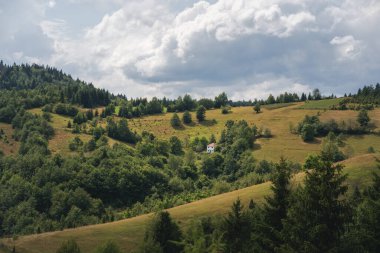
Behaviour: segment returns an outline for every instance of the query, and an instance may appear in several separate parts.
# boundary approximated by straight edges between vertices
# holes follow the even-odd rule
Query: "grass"
[[[306,109],[302,110],[297,110],[304,103],[295,103],[285,107],[270,109],[264,108],[262,113],[256,114],[251,107],[239,107],[233,108],[230,114],[221,114],[220,110],[210,110],[205,113],[209,123],[215,118],[216,124],[200,124],[196,121],[179,129],[174,129],[170,124],[171,113],[148,116],[136,119],[129,120],[129,124],[132,129],[141,133],[143,130],[151,132],[159,138],[167,139],[171,136],[175,135],[184,140],[193,138],[197,136],[200,137],[204,136],[209,138],[213,133],[218,139],[223,129],[227,120],[239,120],[244,119],[251,125],[255,124],[259,127],[265,128],[269,128],[273,134],[273,138],[263,138],[256,141],[253,153],[255,158],[259,160],[265,159],[271,161],[278,161],[281,155],[293,161],[302,162],[308,154],[316,153],[320,151],[321,147],[321,140],[317,139],[314,143],[306,143],[302,141],[300,137],[291,133],[289,127],[291,125],[295,126],[303,119],[305,115],[314,115],[320,112],[322,121],[333,118],[339,121],[340,120],[356,119],[357,113],[356,111],[323,110],[319,111]],[[348,146],[352,148],[352,154],[358,155],[365,154],[369,146],[374,146],[375,150],[380,144],[380,137],[373,135],[366,135],[360,145],[356,145],[361,141],[355,137],[348,137]],[[380,108],[369,112],[370,117],[377,126],[380,126]],[[193,119],[195,118],[195,113],[192,113]],[[182,113],[179,113],[179,117],[182,118]]]
[[[17,252],[24,253],[54,253],[62,242],[71,238],[75,238],[84,253],[93,252],[95,247],[109,239],[111,239],[118,243],[124,252],[128,252],[136,248],[143,238],[145,227],[153,215],[149,214],[110,223],[82,227],[75,229],[70,229],[62,231],[20,237],[16,240],[10,239],[4,239],[0,241],[11,248],[15,245]],[[207,216],[224,214],[229,211],[232,203],[239,197],[246,206],[251,198],[258,203],[262,203],[264,199],[270,192],[270,182],[261,184],[215,196],[191,203],[176,207],[168,210],[181,227],[185,227],[192,219]],[[343,173],[348,173],[348,178],[347,183],[351,186],[350,189],[357,185],[362,188],[371,184],[371,175],[376,169],[376,161],[380,156],[367,154],[347,160],[342,163],[346,166]],[[304,173],[298,173],[293,180],[293,184],[298,185],[304,179]]]
[[[281,108],[291,106],[295,104],[296,103],[279,103],[275,104],[264,105],[261,107],[269,110],[272,110]]]
[[[344,99],[345,98],[336,98],[334,99],[328,99],[313,101],[307,101],[302,105],[297,108],[302,109],[314,109],[312,110],[319,109],[317,110],[329,109],[334,105],[338,105],[340,101]]]
[[[0,140],[0,150],[6,155],[10,155],[18,152],[19,146],[19,142],[16,142],[12,137],[13,133],[13,129],[11,125],[9,124],[4,123],[0,123],[0,130],[1,128],[4,132]]]
[[[73,134],[69,128],[67,128],[68,121],[73,121],[71,117],[51,113],[52,118],[51,120],[51,124],[55,130],[55,134],[52,139],[49,140],[49,148],[53,154],[58,153],[65,155],[75,154],[74,153],[69,150],[69,143],[73,138],[78,137],[84,142],[88,142],[92,137],[91,135],[80,133],[82,134]],[[42,114],[41,108],[35,108],[29,111],[36,114]],[[109,145],[113,145],[114,143],[118,143],[119,141],[107,137]]]

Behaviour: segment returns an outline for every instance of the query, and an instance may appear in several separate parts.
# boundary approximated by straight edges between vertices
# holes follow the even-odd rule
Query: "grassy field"
[[[280,109],[278,108],[288,107],[293,105],[296,103],[279,103],[275,104],[264,105],[261,107],[269,110]]]
[[[299,162],[303,162],[306,156],[311,153],[318,153],[321,147],[321,140],[317,139],[314,143],[304,143],[299,136],[290,133],[290,125],[296,126],[306,115],[314,115],[320,112],[322,121],[332,119],[339,120],[356,120],[357,111],[319,110],[297,110],[304,103],[296,103],[289,106],[272,109],[263,108],[263,112],[258,114],[253,111],[252,107],[240,107],[232,108],[232,113],[226,114],[221,114],[220,110],[213,110],[207,111],[206,115],[207,121],[201,124],[194,122],[179,129],[175,129],[170,125],[171,113],[149,116],[130,120],[129,123],[132,129],[138,132],[147,131],[154,133],[159,138],[167,139],[171,136],[175,135],[185,141],[198,136],[204,136],[208,138],[213,134],[218,138],[222,131],[227,120],[239,120],[244,119],[251,125],[255,124],[259,127],[265,128],[269,128],[273,134],[273,138],[266,139],[264,138],[257,140],[253,153],[258,160],[264,159],[272,161],[278,161],[280,156],[284,156],[289,159]],[[362,139],[357,137],[349,137],[347,140],[347,152],[353,155],[361,155],[367,153],[368,146],[373,146],[376,150],[380,151],[380,136],[372,135],[365,135]],[[380,108],[369,112],[370,118],[380,127]],[[195,113],[192,113],[193,119],[195,118]],[[182,117],[181,112],[178,116]],[[214,119],[216,123],[212,123]]]
[[[140,133],[145,130],[154,133],[158,138],[167,139],[174,135],[179,137],[184,141],[185,145],[191,138],[204,136],[208,138],[213,134],[218,138],[223,130],[227,120],[239,120],[244,119],[251,125],[255,124],[260,128],[269,128],[273,134],[273,138],[261,138],[256,141],[253,153],[256,159],[260,160],[265,159],[271,161],[278,161],[281,155],[293,161],[302,162],[308,154],[320,152],[321,144],[321,140],[319,139],[312,143],[304,143],[299,136],[290,133],[290,125],[296,126],[298,122],[302,120],[305,115],[314,115],[319,113],[322,121],[326,121],[330,119],[334,119],[338,121],[345,120],[355,120],[358,112],[348,110],[344,111],[334,110],[318,110],[308,109],[298,110],[304,103],[293,103],[289,104],[281,104],[274,106],[263,106],[262,113],[256,114],[251,107],[240,107],[232,108],[232,112],[228,114],[222,114],[220,110],[211,110],[207,111],[206,116],[207,120],[202,123],[198,123],[195,119],[195,112],[192,113],[194,123],[175,129],[170,125],[171,113],[148,116],[129,120],[129,124],[132,129]],[[52,124],[56,132],[55,136],[49,141],[49,148],[54,153],[60,152],[65,155],[72,154],[68,147],[69,141],[78,135],[84,142],[89,140],[92,136],[85,134],[75,135],[67,127],[68,120],[73,120],[68,117],[55,114],[52,114]],[[370,145],[378,152],[380,152],[380,135],[365,135],[363,136],[351,136],[346,139],[347,144],[344,151],[351,156],[366,154]],[[6,154],[16,153],[18,149],[19,143],[12,140],[11,136],[13,131],[10,125],[6,124],[0,124],[0,129],[3,128],[10,143],[6,143],[0,140],[0,148]],[[376,131],[380,131],[380,109],[378,108],[369,112],[369,114],[373,122],[377,127]],[[330,99],[332,100],[314,101],[308,103],[332,102],[337,99]],[[42,113],[40,109],[32,109],[31,112],[39,114]],[[118,141],[109,138],[109,144],[112,145]],[[182,118],[182,112],[178,114]],[[101,124],[105,127],[105,121]]]
[[[336,98],[334,99],[329,99],[313,101],[307,101],[302,105],[297,108],[302,109],[309,109],[318,110],[329,109],[334,105],[338,105],[340,101],[344,99],[345,98]]]
[[[94,248],[105,241],[111,239],[118,243],[124,252],[129,252],[135,248],[143,238],[145,227],[153,215],[149,214],[110,223],[88,226],[61,231],[20,237],[15,240],[11,239],[4,239],[0,242],[11,248],[15,245],[17,252],[24,253],[53,253],[62,242],[71,238],[75,238],[79,244],[83,253],[88,253],[93,252]],[[270,182],[219,195],[198,201],[173,208],[168,210],[174,218],[183,228],[194,218],[205,216],[224,214],[229,211],[231,204],[239,197],[246,206],[251,198],[258,203],[261,203],[266,195],[270,194]],[[376,161],[380,156],[368,155],[357,156],[342,163],[346,166],[344,172],[349,174],[347,183],[352,187],[357,185],[361,187],[368,186],[371,182],[371,176],[372,172],[376,171]],[[300,183],[304,177],[304,173],[299,173],[293,179],[293,184],[296,185]]]
[[[86,134],[73,134],[69,128],[67,128],[68,121],[72,122],[72,118],[52,113],[51,124],[55,130],[55,134],[51,140],[49,140],[49,149],[54,153],[58,153],[65,155],[74,154],[69,149],[69,144],[70,140],[71,140],[77,136],[84,142],[88,142],[93,136]],[[36,108],[29,111],[35,114],[42,114],[41,109]],[[113,145],[114,143],[118,143],[118,141],[107,137],[109,145]]]

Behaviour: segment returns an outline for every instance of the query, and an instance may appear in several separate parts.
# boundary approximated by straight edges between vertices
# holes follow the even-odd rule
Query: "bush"
[[[270,138],[272,136],[271,131],[269,128],[266,128],[263,133],[263,137],[268,138]]]
[[[75,151],[79,149],[79,147],[83,146],[83,142],[79,137],[75,137],[75,138],[71,140],[69,144],[69,148],[71,151]]]
[[[231,112],[231,107],[227,106],[223,106],[221,110],[222,115],[223,114],[227,114]]]
[[[370,148],[369,146],[367,152],[370,153],[375,153],[375,151],[374,147],[370,146]]]
[[[170,123],[171,121],[171,125],[173,128],[177,128],[181,126],[181,122],[179,116],[178,117],[177,113],[174,113],[172,117]]]
[[[205,115],[206,111],[205,107],[201,105],[201,106],[198,107],[196,114],[196,116],[199,122],[200,122],[204,121],[206,117]]]
[[[192,116],[189,111],[185,111],[182,118],[183,119],[183,123],[188,124],[192,123]]]
[[[254,105],[254,110],[256,113],[260,113],[261,111],[261,105],[258,103],[256,103],[255,107]]]
[[[304,124],[301,131],[301,136],[303,140],[304,141],[306,142],[313,141],[316,134],[316,131],[313,125],[308,124]]]
[[[121,251],[119,247],[115,242],[111,241],[107,241],[107,242],[100,246],[96,249],[95,253],[121,253]]]
[[[79,247],[75,240],[69,240],[66,242],[64,242],[56,252],[57,253],[79,253],[81,252]]]

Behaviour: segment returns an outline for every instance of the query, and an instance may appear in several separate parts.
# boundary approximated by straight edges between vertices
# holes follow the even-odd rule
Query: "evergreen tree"
[[[250,223],[248,214],[243,210],[243,206],[239,198],[233,204],[231,210],[228,214],[223,223],[224,239],[226,246],[226,253],[234,253],[251,252],[249,247],[251,234],[250,231]]]
[[[182,144],[178,137],[174,136],[173,135],[170,139],[170,145],[171,153],[175,155],[181,155],[183,152],[182,148]]]
[[[342,175],[342,165],[334,165],[332,161],[323,160],[320,156],[312,156],[307,159],[305,166],[306,174],[305,185],[297,190],[293,196],[289,209],[287,217],[284,222],[284,237],[285,243],[282,247],[283,250],[294,252],[329,252],[337,249],[349,211],[350,211],[346,201],[342,197],[347,192],[347,187],[344,183],[347,175]]]
[[[199,106],[196,112],[196,116],[199,122],[200,122],[204,121],[206,116],[205,117],[206,111],[205,107],[201,105],[202,106]]]
[[[226,93],[224,92],[223,92],[220,94],[216,97],[215,96],[214,107],[217,108],[221,108],[222,106],[226,106],[228,102],[228,98]]]
[[[367,127],[370,121],[370,119],[368,115],[368,112],[365,110],[361,110],[358,115],[357,117],[357,121],[360,125],[362,127]]]
[[[183,118],[182,118],[184,123],[187,124],[193,123],[192,122],[192,117],[189,111],[185,111],[183,114]]]
[[[181,122],[179,116],[178,117],[177,113],[174,113],[172,117],[170,122],[172,127],[175,128],[177,128],[181,126]]]
[[[266,228],[262,232],[270,232],[263,234],[261,240],[266,241],[267,246],[270,252],[272,252],[281,245],[283,241],[280,235],[282,231],[283,227],[282,222],[286,217],[287,211],[289,206],[290,190],[290,181],[291,173],[289,165],[285,159],[281,158],[280,162],[275,166],[272,178],[272,184],[271,189],[273,193],[270,197],[266,197],[266,202],[263,209],[264,221]]]
[[[182,234],[178,226],[172,219],[169,213],[165,211],[166,212],[161,212],[157,214],[152,223],[148,229],[146,233],[144,242],[150,240],[156,243],[155,245],[159,245],[163,253],[177,253],[181,252],[182,248],[179,243],[182,237]],[[157,250],[157,246],[152,246],[155,247]]]

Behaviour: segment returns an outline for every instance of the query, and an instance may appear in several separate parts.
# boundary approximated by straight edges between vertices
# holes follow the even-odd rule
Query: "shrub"
[[[200,122],[204,121],[206,117],[205,115],[206,111],[205,107],[201,105],[201,106],[198,107],[196,114],[196,116],[199,122]]]
[[[66,242],[64,242],[56,252],[57,253],[79,253],[81,252],[79,247],[75,240],[69,240]]]
[[[171,126],[174,128],[176,128],[181,126],[181,122],[179,116],[178,117],[177,113],[174,113],[172,117],[170,123],[171,121]]]
[[[182,118],[183,119],[183,123],[188,124],[192,123],[192,116],[189,111],[185,111]]]
[[[302,140],[306,142],[313,141],[316,134],[316,131],[314,126],[309,124],[304,124],[301,131]]]
[[[370,146],[370,148],[369,146],[367,152],[370,153],[375,153],[375,151],[374,147]]]

